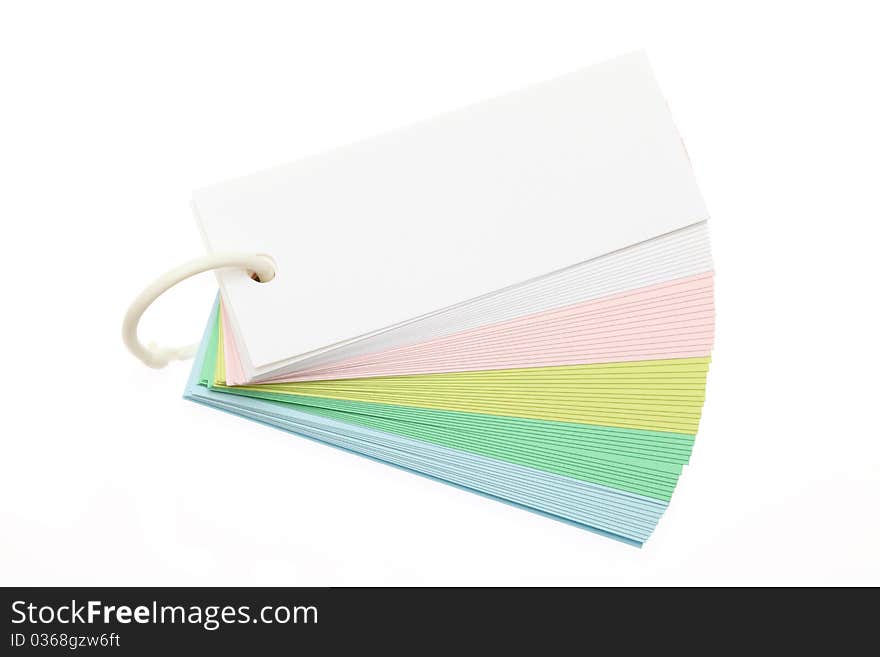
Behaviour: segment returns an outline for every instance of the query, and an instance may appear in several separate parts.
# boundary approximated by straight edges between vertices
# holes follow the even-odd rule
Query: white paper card
[[[279,273],[270,284],[257,284],[242,272],[222,271],[217,276],[247,369],[264,370],[290,363],[325,346],[346,341],[447,306],[701,221],[708,217],[681,142],[645,56],[639,52],[369,140],[195,192],[194,205],[209,251],[261,252],[273,256]]]

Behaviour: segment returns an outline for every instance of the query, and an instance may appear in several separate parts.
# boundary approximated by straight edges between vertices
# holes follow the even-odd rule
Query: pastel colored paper
[[[323,370],[307,370],[296,375],[278,377],[270,382],[353,378],[435,372],[455,372],[627,361],[701,357],[710,353],[714,334],[713,275],[708,273],[547,311],[421,343],[345,361]],[[223,313],[225,332],[226,381],[233,385],[245,384],[237,349]]]
[[[288,405],[259,399],[243,398],[227,393],[210,390],[199,383],[210,340],[207,334],[198,352],[185,394],[188,399],[255,420],[377,460],[543,514],[637,546],[646,541],[666,507],[666,503],[652,498],[541,471],[422,442],[392,433],[358,426],[304,412]],[[212,314],[210,328],[216,321],[216,314]]]
[[[643,545],[658,523],[691,456],[702,412],[715,329],[714,275],[705,210],[679,137],[643,54],[635,54],[384,136],[197,192],[194,209],[208,249],[270,254],[276,263],[276,279],[260,285],[238,270],[219,273],[220,289],[185,392],[186,398],[546,515],[634,545]]]
[[[218,358],[207,357],[201,381],[215,390],[288,403],[315,413],[338,412],[349,413],[356,423],[395,428],[393,423],[408,422],[409,430],[396,427],[397,432],[413,436],[413,425],[420,430],[416,433],[424,437],[426,424],[445,432],[454,431],[454,435],[432,436],[443,444],[562,474],[593,482],[615,485],[623,490],[651,495],[667,501],[690,451],[694,436],[680,433],[629,429],[617,427],[576,424],[564,421],[538,422],[524,418],[453,412],[376,403],[355,402],[330,398],[282,394],[267,390],[265,386],[228,388],[211,382],[222,378],[222,351],[216,350],[219,335],[216,329],[210,336],[210,352]],[[635,468],[639,468],[648,481],[641,481]]]
[[[293,376],[307,368],[331,366],[343,359],[365,356],[396,347],[414,345],[468,330],[578,303],[711,272],[712,264],[706,222],[702,222],[618,251],[473,299],[416,319],[353,344],[334,345],[311,357],[299,359],[296,365],[278,367],[276,373],[255,377],[252,382],[246,378],[235,383],[260,383]],[[238,350],[235,334],[230,324],[228,334]]]

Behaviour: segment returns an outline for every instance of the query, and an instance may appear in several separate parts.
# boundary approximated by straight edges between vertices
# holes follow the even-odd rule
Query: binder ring
[[[192,357],[196,352],[198,344],[175,348],[171,347],[158,347],[154,342],[144,345],[138,340],[137,331],[139,320],[148,307],[162,294],[178,283],[197,274],[210,270],[228,268],[240,268],[246,270],[254,280],[263,283],[271,281],[275,275],[275,265],[269,256],[258,254],[235,253],[222,253],[194,259],[163,274],[140,293],[133,301],[126,312],[122,326],[122,339],[129,351],[148,366],[157,369],[165,367],[171,360],[184,360]]]

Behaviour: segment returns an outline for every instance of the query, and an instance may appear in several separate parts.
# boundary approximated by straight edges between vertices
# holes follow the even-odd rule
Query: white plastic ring
[[[190,345],[178,348],[159,347],[152,342],[145,346],[138,339],[137,331],[139,320],[148,307],[163,293],[178,283],[194,275],[211,270],[225,268],[242,268],[262,283],[270,281],[275,275],[275,264],[268,256],[256,254],[226,253],[207,256],[195,259],[163,274],[137,296],[131,304],[124,318],[122,328],[122,338],[129,351],[151,368],[163,368],[172,360],[184,360],[192,357],[196,353],[197,345]]]

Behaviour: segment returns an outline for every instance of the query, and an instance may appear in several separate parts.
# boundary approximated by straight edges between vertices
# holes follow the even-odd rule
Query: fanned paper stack
[[[219,273],[221,297],[212,314],[187,389],[188,398],[554,517],[639,546],[649,537],[665,509],[692,448],[699,423],[714,330],[713,277],[705,210],[680,140],[643,54],[633,54],[380,137],[195,193],[195,209],[209,250],[268,253],[277,264],[277,279],[262,285],[237,270]]]

